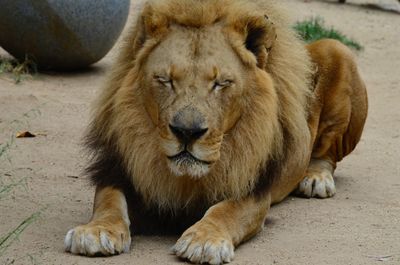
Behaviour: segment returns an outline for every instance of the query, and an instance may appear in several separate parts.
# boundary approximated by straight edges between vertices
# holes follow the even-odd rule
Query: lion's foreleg
[[[88,224],[79,226],[69,231],[66,236],[65,241],[65,247],[66,251],[76,254],[91,256],[101,254],[107,256],[129,251],[131,240],[129,228],[130,223],[128,215],[127,204],[124,194],[120,190],[110,187],[98,187],[96,191],[93,214],[91,220]]]
[[[195,263],[199,263],[220,264],[230,262],[234,256],[234,247],[258,233],[262,229],[267,212],[270,206],[270,194],[259,197],[252,196],[236,201],[223,201],[211,207],[206,213],[203,218],[187,230],[182,235],[173,248],[173,252],[178,256],[189,260]]]

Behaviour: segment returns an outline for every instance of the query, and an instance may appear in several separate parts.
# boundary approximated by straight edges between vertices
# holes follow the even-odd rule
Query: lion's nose
[[[202,137],[208,130],[208,128],[189,128],[174,126],[170,124],[169,126],[172,132],[178,139],[178,140],[184,144],[188,144],[192,143]]]

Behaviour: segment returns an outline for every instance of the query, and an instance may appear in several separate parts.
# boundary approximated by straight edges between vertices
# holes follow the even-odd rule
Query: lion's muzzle
[[[175,152],[168,152],[169,166],[176,175],[189,175],[199,177],[208,173],[211,163],[205,155],[208,152],[196,146],[202,146],[207,139],[209,130],[204,116],[195,106],[187,106],[182,108],[174,114],[168,126],[171,135],[175,140],[174,146],[176,147]],[[168,147],[172,147],[171,143]]]
[[[208,130],[206,124],[205,119],[201,112],[197,108],[190,106],[186,106],[178,111],[174,116],[171,123],[169,125],[170,130],[181,143],[185,146],[193,144],[196,140],[200,139],[204,135],[205,135]]]
[[[195,127],[193,128],[177,127],[170,124],[169,127],[172,132],[177,138],[180,142],[186,146],[191,144],[195,141],[203,136],[208,130],[208,128],[197,128]]]

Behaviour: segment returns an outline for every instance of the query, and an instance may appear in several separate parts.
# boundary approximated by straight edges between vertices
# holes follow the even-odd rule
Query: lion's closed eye
[[[213,85],[212,90],[221,90],[225,88],[227,88],[233,85],[234,83],[234,81],[229,79],[225,79],[227,80],[221,80],[223,81],[216,80]]]
[[[170,77],[161,75],[154,75],[154,80],[155,80],[160,84],[161,84],[166,87],[172,88],[173,86],[173,81]]]

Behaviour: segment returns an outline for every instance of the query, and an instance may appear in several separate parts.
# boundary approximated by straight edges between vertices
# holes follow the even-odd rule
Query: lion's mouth
[[[212,162],[205,161],[198,158],[193,155],[193,154],[186,150],[183,151],[173,156],[168,156],[168,157],[170,160],[180,164],[182,163],[186,163],[190,164],[199,163],[207,165],[210,165],[211,163]]]

